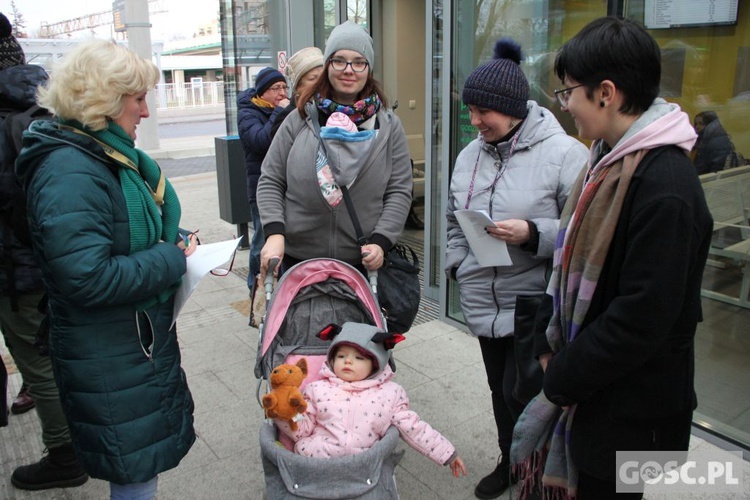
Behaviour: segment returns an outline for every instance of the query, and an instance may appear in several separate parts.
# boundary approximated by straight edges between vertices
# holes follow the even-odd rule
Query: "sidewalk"
[[[196,404],[194,425],[199,438],[180,466],[159,476],[159,500],[259,499],[263,497],[264,483],[258,440],[259,426],[264,425],[262,411],[256,399],[256,380],[253,374],[259,331],[247,326],[247,288],[243,279],[231,273],[225,277],[206,276],[189,300],[177,322],[184,367]],[[442,432],[454,443],[466,464],[470,476],[454,480],[448,467],[438,467],[402,442],[399,447],[407,451],[395,474],[402,500],[468,500],[474,498],[473,491],[477,481],[494,468],[497,452],[491,404],[477,340],[438,320],[415,327],[395,349],[397,368],[396,380],[409,392],[413,409],[425,420]],[[109,498],[107,482],[91,479],[83,487],[32,492],[17,490],[10,485],[10,475],[17,466],[37,461],[42,455],[39,425],[35,410],[22,415],[11,415],[9,427],[0,428],[0,499],[79,500]],[[199,227],[203,243],[221,241],[232,236],[236,228],[218,218],[218,196],[215,171],[171,178],[183,206],[183,222],[190,227]],[[12,374],[8,394],[16,394],[20,386],[20,375]],[[249,255],[246,250],[238,252],[236,265],[244,266]],[[750,468],[746,462],[743,470],[746,488],[750,483]],[[691,446],[711,447],[701,439],[694,437]],[[186,142],[199,143],[195,137]],[[500,499],[510,498],[507,492]],[[651,500],[663,497],[646,496]]]
[[[152,158],[157,160],[164,159],[183,159],[196,157],[215,156],[215,136],[203,136],[179,138],[159,139],[160,148],[156,150],[150,150],[146,151]]]

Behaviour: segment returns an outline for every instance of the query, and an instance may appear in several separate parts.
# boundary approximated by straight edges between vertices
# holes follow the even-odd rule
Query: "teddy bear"
[[[285,364],[280,365],[273,369],[270,376],[271,391],[263,396],[261,400],[262,406],[265,410],[266,418],[277,419],[288,422],[292,431],[297,431],[296,417],[307,410],[307,404],[302,395],[299,388],[308,372],[306,359],[302,358],[295,365]]]

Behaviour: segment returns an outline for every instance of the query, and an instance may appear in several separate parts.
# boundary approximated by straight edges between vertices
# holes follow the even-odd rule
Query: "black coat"
[[[276,117],[284,108],[279,107],[271,108],[265,108],[255,105],[251,99],[257,95],[254,87],[240,93],[237,98],[238,112],[238,132],[244,152],[247,178],[247,193],[249,202],[255,202],[256,198],[257,183],[260,176],[262,163],[273,139],[271,132]]]
[[[6,220],[15,194],[17,181],[12,162],[15,157],[15,153],[5,134],[5,120],[0,117],[0,294],[4,295],[10,291],[11,284],[7,270],[12,268],[14,273],[12,285],[18,293],[33,293],[43,289],[41,273],[35,259],[32,249],[14,234],[10,222]],[[25,111],[36,103],[36,88],[48,80],[47,74],[42,67],[35,65],[18,65],[0,71],[0,108],[4,111]]]
[[[702,319],[700,290],[713,224],[699,181],[688,157],[676,147],[665,147],[653,151],[644,158],[635,173],[627,193],[611,246],[581,331],[574,341],[566,345],[552,357],[545,373],[544,390],[549,400],[561,406],[577,403],[572,429],[571,448],[574,462],[582,471],[614,482],[616,450],[680,449],[689,439],[689,425],[675,432],[676,422],[688,420],[697,403],[694,387],[694,338],[698,321]],[[664,444],[664,432],[670,435]]]
[[[729,136],[718,120],[715,120],[708,124],[699,135],[695,145],[695,156],[694,163],[698,174],[720,171],[724,169],[727,156],[734,151],[734,146],[731,141]]]

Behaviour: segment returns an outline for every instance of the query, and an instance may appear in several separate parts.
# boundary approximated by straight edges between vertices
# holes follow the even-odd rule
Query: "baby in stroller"
[[[320,369],[320,379],[308,384],[303,391],[308,407],[304,418],[297,422],[298,429],[293,432],[287,422],[276,420],[279,430],[294,441],[294,451],[304,457],[331,458],[358,454],[370,449],[383,437],[391,426],[397,428],[402,440],[439,465],[449,465],[454,477],[467,474],[465,465],[450,442],[409,408],[409,400],[404,388],[392,380],[393,372],[390,365],[392,347],[404,338],[367,324],[348,322],[341,327],[331,325],[318,335],[324,340],[332,340],[327,352],[327,360]]]

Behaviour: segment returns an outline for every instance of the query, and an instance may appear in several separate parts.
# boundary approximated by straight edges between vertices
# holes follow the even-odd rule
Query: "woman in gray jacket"
[[[363,270],[376,270],[382,266],[385,254],[399,237],[411,205],[412,175],[406,136],[399,120],[388,108],[380,85],[372,76],[374,54],[371,36],[360,26],[348,20],[333,30],[326,44],[324,69],[320,79],[300,96],[297,109],[290,114],[279,129],[263,162],[257,193],[257,200],[266,238],[261,254],[261,273],[264,277],[270,257],[283,257],[282,271],[300,261],[315,258],[337,258]],[[333,112],[344,113],[357,127],[356,139],[361,142],[327,141],[325,151],[321,148],[317,128],[326,125],[327,119]],[[352,222],[341,194],[341,186],[347,186],[367,243],[358,242]]]
[[[509,456],[513,426],[524,405],[512,394],[516,379],[516,364],[514,352],[514,314],[517,295],[540,295],[545,292],[560,214],[572,185],[586,161],[587,151],[583,144],[567,135],[551,112],[529,99],[529,85],[520,67],[521,47],[511,40],[503,39],[496,42],[494,59],[476,68],[465,81],[462,99],[469,108],[472,124],[480,133],[458,156],[451,181],[447,212],[448,230],[446,273],[458,281],[463,314],[471,333],[478,337],[491,392],[501,457],[495,470],[479,482],[474,493],[479,498],[497,498],[510,485]],[[485,210],[495,224],[485,229],[491,236],[506,241],[512,264],[508,266],[482,267],[477,261],[455,216],[455,210]]]

